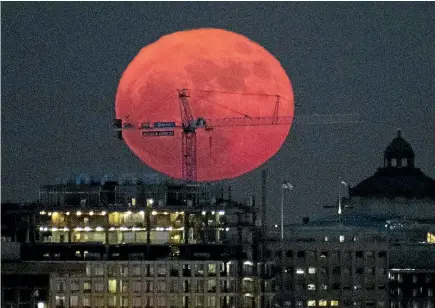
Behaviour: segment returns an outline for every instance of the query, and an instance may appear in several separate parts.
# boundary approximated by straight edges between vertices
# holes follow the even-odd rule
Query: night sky
[[[42,2],[24,3],[2,2],[1,6],[2,114],[2,202],[36,200],[39,186],[80,173],[93,175],[135,173],[140,175],[151,172],[122,142],[117,140],[111,126],[114,115],[114,98],[121,74],[140,48],[157,40],[160,36],[181,30],[205,27],[222,28],[242,34],[257,42],[278,58],[291,79],[297,104],[296,115],[315,113],[359,113],[364,124],[327,125],[294,125],[286,142],[278,153],[262,167],[241,177],[224,183],[233,186],[233,195],[240,199],[252,193],[259,195],[262,168],[267,168],[269,175],[269,218],[271,222],[278,220],[281,179],[289,180],[296,188],[286,195],[287,222],[299,221],[302,216],[317,216],[325,211],[321,206],[333,204],[337,197],[339,176],[353,186],[372,174],[383,163],[383,151],[395,135],[398,128],[402,128],[404,137],[413,146],[416,156],[416,166],[435,178],[435,4],[430,2],[420,3],[230,3],[178,2],[154,3]]]

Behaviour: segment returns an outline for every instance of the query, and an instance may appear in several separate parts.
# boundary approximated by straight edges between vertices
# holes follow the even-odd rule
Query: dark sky
[[[2,114],[2,202],[37,199],[38,186],[79,173],[87,173],[92,175],[134,173],[141,174],[150,172],[110,130],[114,115],[114,99],[118,82],[123,71],[141,47],[151,43],[163,35],[180,30],[205,27],[222,28],[240,33],[259,43],[279,59],[292,81],[296,102],[303,106],[297,108],[296,114],[358,112],[365,123],[361,125],[332,125],[326,126],[294,125],[286,142],[278,153],[263,166],[269,173],[269,216],[272,222],[278,219],[281,179],[294,183],[295,190],[287,195],[286,214],[289,222],[324,212],[321,205],[333,203],[337,196],[339,176],[354,186],[372,173],[382,164],[383,151],[400,127],[416,153],[416,166],[435,178],[435,3],[244,3],[167,2],[163,3],[34,2],[30,3],[2,2],[1,6]],[[261,180],[261,168],[225,184],[232,184],[234,192],[239,198],[259,191]]]

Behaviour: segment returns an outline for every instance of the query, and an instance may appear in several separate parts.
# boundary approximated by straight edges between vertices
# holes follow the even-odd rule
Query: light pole
[[[348,187],[349,185],[339,177],[339,181],[340,181],[338,189],[338,211],[339,219],[342,212],[341,195],[341,185],[345,185],[343,186]]]
[[[294,186],[287,181],[283,181],[282,185],[281,196],[281,209],[280,207],[281,212],[280,223],[281,223],[280,230],[280,238],[282,242],[284,239],[284,190],[286,189],[293,190]]]

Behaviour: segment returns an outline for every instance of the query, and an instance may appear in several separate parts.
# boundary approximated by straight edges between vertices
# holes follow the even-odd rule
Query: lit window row
[[[330,300],[330,301],[323,299],[319,299],[321,300],[308,300],[307,302],[307,306],[309,307],[313,307],[317,306],[324,307],[328,306],[328,302],[329,304],[329,306],[339,306],[339,301],[337,300]]]
[[[146,231],[147,229],[148,228],[130,227],[121,227],[117,228],[113,227],[111,227],[106,230],[111,231]],[[91,228],[91,227],[77,227],[72,230],[77,231],[95,231],[99,232],[101,231],[105,231],[106,229],[102,227]],[[150,228],[150,230],[155,231],[180,231],[184,230],[184,227],[177,228],[169,227],[157,227],[155,228]],[[52,227],[53,228],[45,227],[41,227],[40,226],[39,231],[69,231],[70,229],[66,227],[62,228]],[[231,229],[227,227],[228,228],[218,228],[218,230],[224,231],[228,231]]]
[[[108,213],[105,211],[97,212],[91,211],[87,212],[77,211],[74,213],[78,216],[85,215],[93,216],[94,215],[100,215],[104,216]],[[40,211],[40,215],[56,216],[57,215],[66,215],[68,216],[72,213],[68,211],[66,212],[52,212]],[[161,212],[154,210],[150,213],[153,215],[161,214],[165,215],[169,215],[171,213],[167,211]],[[141,214],[142,215],[146,213],[143,211],[133,212],[131,211],[127,211],[123,213],[127,215],[137,214]],[[211,214],[214,215],[217,213],[219,216],[225,215],[225,211],[219,210],[221,211],[210,211]],[[184,212],[179,212],[177,211],[172,214],[184,214]],[[209,212],[203,211],[202,210],[202,215],[205,215]]]

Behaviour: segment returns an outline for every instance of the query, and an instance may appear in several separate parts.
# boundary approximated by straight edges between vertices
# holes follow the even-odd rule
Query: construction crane
[[[347,114],[322,115],[316,114],[301,116],[279,116],[279,105],[282,98],[278,95],[257,94],[265,96],[274,96],[276,99],[272,116],[268,117],[254,117],[244,114],[240,117],[207,119],[200,117],[194,118],[189,103],[189,89],[177,89],[180,102],[181,116],[181,125],[174,122],[156,122],[152,123],[148,122],[134,123],[126,119],[115,119],[114,123],[115,129],[118,133],[118,139],[122,140],[122,131],[129,130],[141,130],[144,137],[159,136],[174,136],[174,129],[182,129],[182,179],[192,182],[196,182],[197,178],[197,144],[196,131],[199,129],[210,131],[218,127],[257,126],[280,125],[290,125],[293,123],[316,124],[328,124],[363,123],[358,120],[359,115],[355,113]],[[202,91],[205,92],[216,92],[214,91]],[[232,93],[235,94],[244,94],[242,93]],[[220,92],[223,93],[231,93],[229,92]]]

